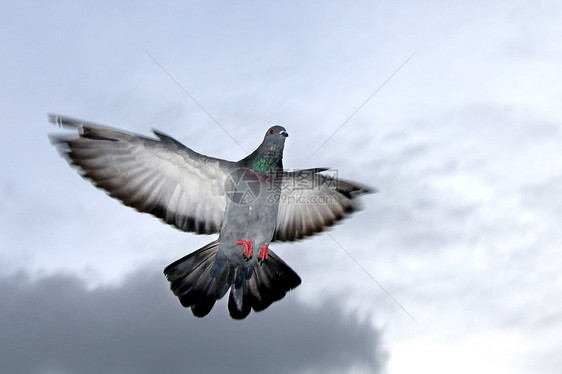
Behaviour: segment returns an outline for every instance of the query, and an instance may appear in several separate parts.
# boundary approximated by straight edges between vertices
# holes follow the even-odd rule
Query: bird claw
[[[242,245],[243,247],[242,256],[243,254],[244,259],[248,260],[252,258],[253,256],[253,247],[252,243],[248,240],[239,240],[234,244],[237,245]]]
[[[265,244],[262,244],[259,255],[258,260],[261,263],[265,262],[268,257],[269,248],[267,243],[263,243]]]

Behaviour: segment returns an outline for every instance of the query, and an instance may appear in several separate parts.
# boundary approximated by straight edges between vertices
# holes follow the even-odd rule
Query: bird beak
[[[285,131],[280,131],[279,134],[285,137],[288,137],[289,136],[287,132]]]

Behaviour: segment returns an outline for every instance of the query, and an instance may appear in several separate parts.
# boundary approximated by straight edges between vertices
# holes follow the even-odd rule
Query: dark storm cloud
[[[371,372],[380,372],[387,360],[381,348],[380,334],[367,323],[358,322],[354,316],[342,312],[335,300],[318,307],[311,307],[297,302],[295,295],[290,294],[281,302],[262,313],[253,313],[243,322],[231,320],[223,303],[218,304],[207,318],[201,319],[193,317],[190,311],[183,309],[168,289],[165,279],[154,270],[131,274],[119,287],[88,289],[78,277],[55,275],[32,282],[24,273],[0,279],[0,360],[3,364],[3,371],[11,373],[44,373],[52,371],[62,373],[140,373],[173,372],[210,373],[242,373],[343,372],[356,368]]]

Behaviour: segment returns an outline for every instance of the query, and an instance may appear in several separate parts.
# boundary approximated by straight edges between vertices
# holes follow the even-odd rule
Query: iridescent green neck
[[[254,152],[241,161],[247,167],[258,173],[263,174],[277,173],[278,171],[283,169],[282,159],[283,155],[283,144],[273,144],[264,141]]]
[[[277,172],[280,169],[282,169],[282,157],[283,147],[272,144],[262,144],[253,154],[249,156],[249,164],[251,169],[258,173],[263,174],[268,174]]]
[[[251,163],[251,169],[258,173],[265,174],[269,173],[276,170],[278,166],[275,160],[270,158],[262,157],[258,157],[260,158],[255,158]]]

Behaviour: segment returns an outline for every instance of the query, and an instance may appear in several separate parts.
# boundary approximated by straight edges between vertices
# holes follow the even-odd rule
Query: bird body
[[[311,169],[288,172],[283,170],[282,158],[285,140],[288,134],[282,126],[274,126],[267,130],[264,140],[256,150],[238,162],[217,159],[196,153],[169,136],[154,130],[157,140],[62,116],[49,115],[50,121],[63,127],[79,130],[78,136],[52,135],[51,141],[70,164],[77,167],[83,176],[125,204],[143,212],[152,214],[179,229],[200,234],[219,233],[218,239],[167,266],[164,271],[173,291],[183,306],[191,308],[194,315],[201,317],[209,313],[216,301],[220,299],[230,290],[228,305],[230,315],[236,319],[245,318],[251,310],[262,311],[301,283],[300,277],[268,247],[274,241],[294,241],[320,231],[358,209],[355,197],[371,192],[369,188],[322,174],[326,169]],[[311,200],[301,205],[293,202]],[[303,180],[308,187],[302,188]],[[317,201],[321,196],[323,203]]]

